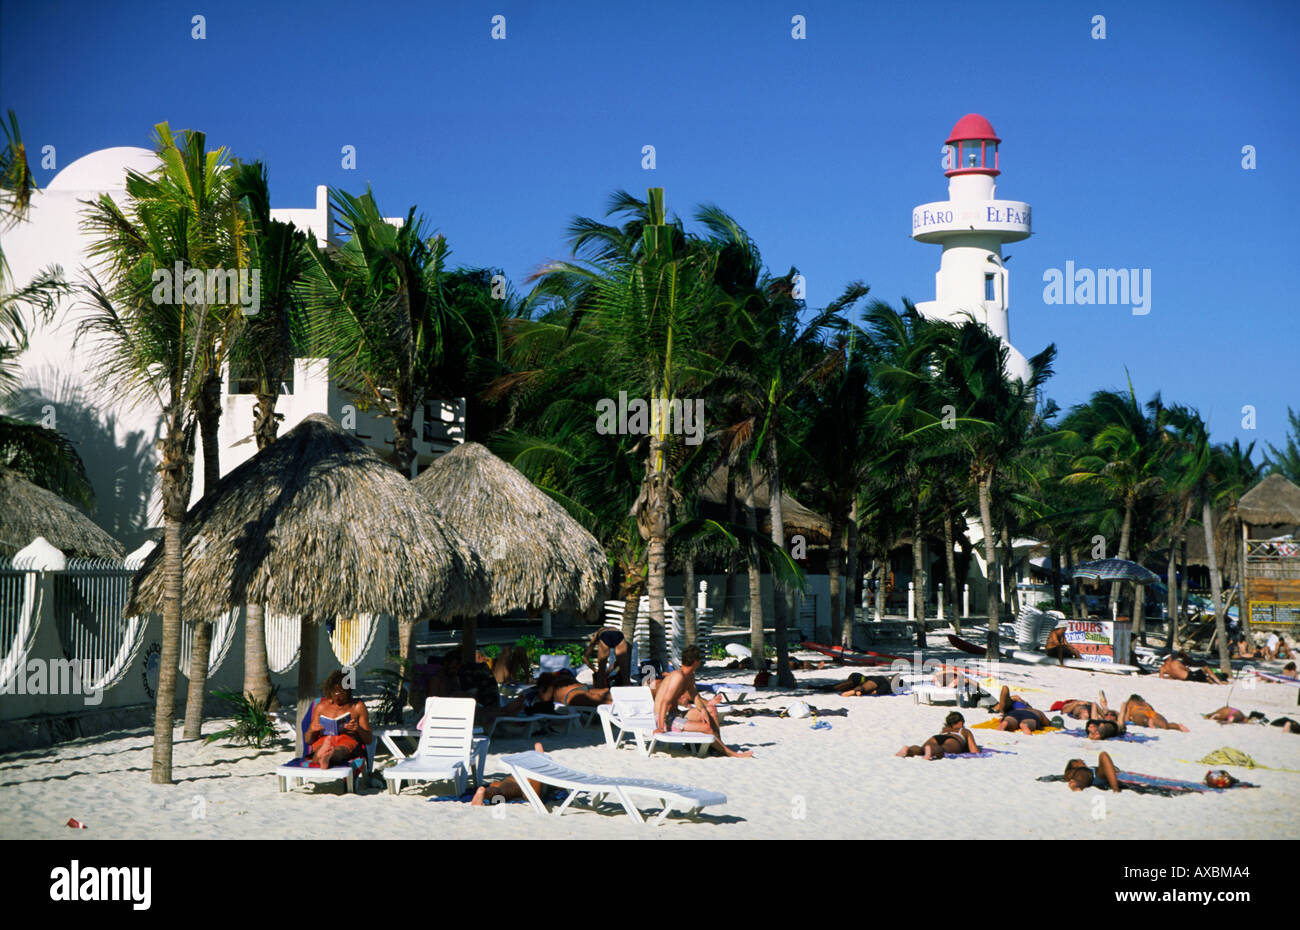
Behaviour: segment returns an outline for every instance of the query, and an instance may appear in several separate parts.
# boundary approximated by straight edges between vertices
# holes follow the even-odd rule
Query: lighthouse
[[[973,112],[962,117],[951,130],[945,145],[943,165],[948,182],[948,199],[919,205],[913,209],[911,235],[917,241],[942,245],[940,268],[936,275],[935,299],[915,305],[919,313],[927,318],[961,323],[968,315],[987,326],[1008,347],[1007,374],[1025,381],[1029,375],[1026,358],[1009,343],[1009,276],[1002,257],[1002,245],[1031,236],[1030,205],[1024,202],[997,199],[996,178],[1000,175],[998,150],[1001,142],[987,118]]]

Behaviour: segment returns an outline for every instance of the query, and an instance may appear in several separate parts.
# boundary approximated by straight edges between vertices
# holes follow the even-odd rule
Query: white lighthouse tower
[[[1008,319],[1009,287],[1008,273],[1002,261],[1001,245],[1027,238],[1031,233],[1030,206],[1024,202],[995,199],[999,140],[987,118],[973,112],[961,118],[953,128],[946,143],[945,174],[949,181],[948,200],[917,205],[912,214],[912,237],[921,242],[942,244],[941,264],[936,276],[935,300],[916,304],[919,313],[928,318],[959,322],[969,314],[999,336],[1009,349],[1008,374],[1024,381],[1028,376],[1027,359],[1010,344]]]

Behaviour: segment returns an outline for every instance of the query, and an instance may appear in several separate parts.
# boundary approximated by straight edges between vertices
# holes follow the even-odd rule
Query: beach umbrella
[[[1158,575],[1137,563],[1125,559],[1111,558],[1082,563],[1075,567],[1072,577],[1092,579],[1109,582],[1118,581],[1126,581],[1138,584],[1150,584],[1160,580]]]
[[[263,605],[267,613],[301,617],[303,630],[299,674],[299,717],[317,688],[315,662],[317,636],[311,624],[363,613],[395,615],[408,631],[420,620],[475,615],[487,605],[487,576],[471,545],[442,521],[401,474],[327,416],[313,415],[223,477],[188,513],[182,531],[183,577],[183,616],[193,620],[213,618],[230,609],[251,603]],[[162,546],[148,555],[134,582],[126,615],[160,611],[164,592]]]
[[[502,615],[514,610],[563,610],[586,614],[598,608],[607,596],[611,578],[608,558],[596,538],[561,506],[519,471],[478,443],[465,442],[434,461],[411,483],[447,526],[454,528],[475,547],[487,570],[490,596],[485,612]],[[473,621],[467,622],[465,647],[472,648]]]
[[[52,492],[36,485],[11,469],[0,467],[0,555],[9,558],[32,542],[37,536],[42,537],[69,557],[115,559],[122,557],[122,549],[114,539],[73,505]]]

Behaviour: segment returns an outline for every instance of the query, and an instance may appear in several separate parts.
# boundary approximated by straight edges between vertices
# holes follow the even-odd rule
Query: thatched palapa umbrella
[[[113,559],[122,557],[122,549],[115,540],[74,506],[57,495],[32,483],[15,471],[0,466],[0,555],[10,558],[40,535],[69,557]]]
[[[606,597],[611,575],[607,556],[597,540],[559,504],[534,485],[522,473],[478,443],[466,442],[433,462],[412,483],[446,523],[456,529],[475,546],[487,569],[491,594],[486,613],[503,614],[516,609],[591,611]],[[474,623],[469,620],[463,645],[467,651],[473,649]]]
[[[183,530],[183,617],[211,618],[231,608],[254,602],[272,612],[302,617],[303,632],[298,681],[299,720],[316,690],[316,637],[310,623],[361,613],[382,613],[396,616],[402,625],[404,659],[415,623],[430,617],[448,618],[478,614],[487,602],[487,580],[481,562],[459,533],[445,525],[399,472],[325,415],[313,415],[223,477],[188,513]],[[126,612],[160,611],[164,586],[162,547],[151,553],[137,577]]]
[[[1241,497],[1237,505],[1237,514],[1242,521],[1250,525],[1289,525],[1300,524],[1300,488],[1279,473],[1274,472],[1266,477],[1257,485]]]

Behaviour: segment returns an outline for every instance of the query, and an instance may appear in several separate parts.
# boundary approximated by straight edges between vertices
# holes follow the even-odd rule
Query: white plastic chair
[[[549,812],[529,779],[568,790],[570,794],[554,813],[560,817],[579,796],[585,795],[593,805],[606,795],[612,795],[635,822],[644,823],[644,819],[633,800],[634,797],[648,797],[657,802],[661,810],[655,821],[657,826],[675,809],[691,816],[704,807],[726,803],[726,796],[722,793],[646,779],[598,776],[568,768],[555,762],[545,754],[533,751],[503,756],[501,760],[510,770],[532,808],[544,816]]]
[[[659,745],[683,745],[693,747],[701,756],[706,754],[714,739],[712,733],[692,732],[679,732],[655,733],[656,723],[653,695],[648,687],[615,687],[610,689],[612,703],[597,708],[601,721],[607,747],[617,748],[626,736],[630,735],[641,753],[647,756]]]
[[[303,756],[277,767],[275,771],[280,793],[286,793],[291,787],[310,781],[335,781],[341,779],[345,781],[347,793],[355,792],[357,774],[369,774],[373,768],[375,741],[372,734],[372,741],[365,746],[365,755],[326,769],[308,767],[311,760],[305,737],[318,701],[313,701],[308,707],[305,715],[299,725],[303,736]]]
[[[473,768],[473,734],[476,703],[472,698],[445,698],[431,697],[426,700],[424,723],[414,755],[382,770],[390,794],[396,794],[407,781],[453,781],[458,795],[464,793],[469,775]]]

